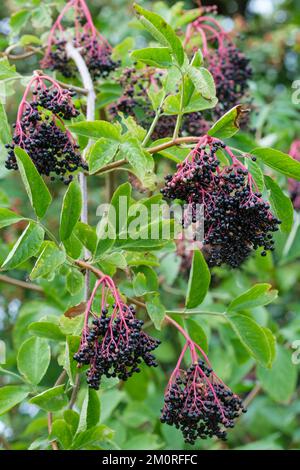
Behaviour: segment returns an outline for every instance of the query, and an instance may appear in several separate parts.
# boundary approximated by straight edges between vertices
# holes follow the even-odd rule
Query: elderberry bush
[[[175,174],[166,176],[166,185],[161,191],[165,199],[179,199],[190,205],[189,215],[182,220],[184,227],[197,222],[197,216],[196,212],[199,205],[204,206],[204,236],[203,243],[208,260],[209,266],[219,266],[224,263],[234,268],[239,267],[249,256],[254,249],[263,248],[261,255],[266,256],[268,250],[273,251],[274,247],[273,232],[277,232],[280,221],[271,213],[269,203],[263,200],[261,194],[255,189],[255,184],[249,172],[224,143],[219,140],[206,136],[200,139],[196,147],[183,163],[177,165],[177,170]],[[232,166],[221,168],[216,154],[220,149],[225,150],[232,160]]]
[[[174,426],[182,432],[185,442],[189,444],[194,444],[197,439],[204,439],[214,437],[214,436],[222,440],[226,440],[226,428],[234,428],[235,422],[241,413],[246,411],[242,404],[242,400],[236,395],[224,384],[220,381],[209,366],[203,360],[199,359],[194,363],[185,371],[175,371],[169,383],[164,399],[164,406],[161,411],[161,422],[169,425]]]

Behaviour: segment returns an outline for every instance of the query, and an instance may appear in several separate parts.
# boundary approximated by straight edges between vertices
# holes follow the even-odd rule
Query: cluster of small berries
[[[213,110],[202,113],[195,113],[194,116],[190,115],[185,129],[188,134],[193,135],[201,135],[200,132],[195,134],[194,130],[205,128],[212,121],[219,118],[230,109],[245,100],[249,86],[249,80],[252,76],[252,71],[249,60],[236,46],[213,15],[217,12],[217,8],[210,11],[206,11],[207,15],[201,16],[188,25],[184,42],[187,52],[193,53],[199,46],[199,40],[207,68],[211,73],[214,79],[216,87],[216,95],[218,99],[218,104]],[[244,115],[243,125],[247,124],[248,119]],[[190,129],[189,122],[190,118],[192,123]]]
[[[85,326],[83,331],[81,343],[79,351],[74,355],[74,359],[81,365],[88,365],[90,366],[87,372],[87,382],[91,388],[99,389],[101,379],[104,375],[108,378],[115,377],[125,381],[135,373],[140,372],[140,365],[143,361],[146,365],[156,367],[157,363],[152,353],[161,342],[151,337],[142,330],[143,321],[136,318],[134,306],[127,306],[121,299],[112,279],[107,276],[102,276],[104,277],[97,282],[87,308]],[[102,290],[101,307],[101,313],[100,317],[92,314],[93,318],[91,325],[88,320],[91,310],[92,303],[97,290],[101,286]],[[106,301],[110,295],[115,302],[111,305]]]
[[[110,106],[109,111],[113,119],[117,118],[119,113],[123,113],[125,116],[132,116],[143,128],[149,128],[155,116],[148,94],[149,87],[153,85],[159,89],[161,74],[149,67],[139,71],[132,67],[125,69],[119,79],[119,83],[122,88],[122,96],[115,103]],[[176,116],[170,115],[161,115],[152,133],[152,140],[156,140],[168,137],[173,133],[176,123]]]
[[[121,64],[112,59],[112,48],[108,42],[96,29],[93,23],[91,15],[84,0],[70,0],[62,11],[51,29],[48,40],[48,44],[45,55],[41,63],[42,67],[52,70],[58,70],[67,78],[73,77],[76,73],[76,69],[67,54],[66,47],[67,42],[65,32],[61,23],[67,13],[73,8],[75,17],[74,24],[74,36],[72,42],[74,47],[80,50],[93,79],[100,77],[106,77]]]
[[[288,188],[294,208],[298,211],[300,210],[300,182],[293,179],[289,178],[288,183]],[[289,151],[289,155],[296,160],[300,162],[300,140],[295,140],[292,144]]]
[[[252,75],[252,70],[247,57],[233,44],[229,42],[224,45],[216,51],[210,51],[206,58],[208,68],[214,79],[216,87],[216,95],[218,98],[218,103],[213,112],[215,117],[220,117],[227,111],[238,104],[244,96],[248,88],[248,82]]]
[[[164,405],[161,411],[161,422],[175,427],[181,431],[186,443],[190,444],[194,444],[197,438],[204,439],[214,437],[224,440],[226,439],[226,429],[234,427],[235,421],[246,409],[243,407],[242,400],[229,389],[214,373],[205,355],[205,361],[198,357],[196,348],[204,354],[200,347],[194,343],[190,343],[184,348],[177,365],[171,377],[166,390],[164,401]],[[193,362],[187,370],[180,369],[180,366],[187,347],[189,347]]]
[[[72,181],[74,172],[80,168],[87,169],[86,165],[82,160],[77,143],[63,125],[62,118],[69,119],[79,115],[72,102],[73,93],[67,90],[63,90],[51,77],[35,74],[26,89],[19,107],[17,119],[14,126],[15,130],[11,145],[7,143],[8,157],[5,164],[7,169],[17,170],[18,166],[14,151],[15,147],[19,146],[27,152],[41,175],[50,176],[52,181],[58,176],[66,185]],[[50,81],[52,85],[49,89],[44,82]],[[28,102],[28,96],[32,91],[32,99]]]
[[[199,221],[199,210],[203,207],[204,223],[204,237],[203,241],[210,266],[219,266],[224,263],[232,267],[239,267],[249,256],[252,251],[263,246],[262,256],[266,256],[268,250],[274,251],[274,244],[272,233],[278,230],[279,220],[271,213],[269,203],[263,200],[260,193],[254,190],[255,184],[251,175],[245,167],[222,141],[209,136],[201,137],[197,145],[183,162],[177,165],[177,170],[175,174],[166,176],[166,185],[161,191],[165,199],[179,199],[188,204],[187,216],[183,218],[183,226],[186,227]],[[216,154],[219,150],[226,152],[233,165],[222,168]]]

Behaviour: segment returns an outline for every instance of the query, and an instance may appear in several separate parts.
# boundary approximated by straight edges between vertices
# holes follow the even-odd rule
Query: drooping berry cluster
[[[202,51],[206,66],[211,73],[214,79],[216,87],[216,95],[218,99],[217,106],[211,111],[206,111],[204,117],[203,113],[197,113],[192,117],[193,127],[202,127],[205,121],[213,121],[221,116],[230,109],[243,101],[249,101],[246,96],[249,85],[249,81],[252,75],[252,70],[248,58],[236,46],[217,20],[211,15],[205,15],[199,17],[188,26],[184,42],[187,52],[194,53],[200,46]],[[215,8],[211,13],[217,13]],[[244,115],[243,125],[246,121]],[[190,134],[188,126],[186,130]],[[191,134],[194,135],[202,135],[200,134]]]
[[[226,429],[234,427],[235,421],[241,414],[246,411],[242,404],[242,400],[229,389],[216,375],[213,371],[206,355],[197,344],[188,339],[179,358],[177,365],[170,378],[165,394],[164,401],[164,405],[161,411],[161,422],[169,425],[174,426],[182,432],[185,442],[193,445],[197,439],[204,439],[214,437],[224,440],[226,439]],[[192,363],[187,370],[181,369],[181,363],[188,348],[191,355]],[[199,351],[205,360],[198,357]]]
[[[137,122],[144,128],[149,128],[155,116],[155,113],[148,95],[148,91],[151,86],[158,91],[161,84],[161,73],[157,73],[153,68],[148,67],[138,71],[133,67],[125,69],[119,79],[119,83],[122,88],[122,96],[114,103],[109,107],[109,111],[112,118],[116,119],[119,113],[123,113],[125,117],[130,116],[134,117]],[[160,117],[152,133],[151,140],[156,140],[168,137],[173,133],[176,123],[176,116],[163,114]]]
[[[134,307],[124,304],[111,278],[104,275],[96,284],[86,310],[85,323],[79,351],[74,355],[74,359],[81,365],[90,365],[87,374],[87,382],[91,388],[99,389],[102,376],[115,377],[125,381],[135,373],[140,372],[140,365],[143,361],[146,365],[156,367],[157,363],[152,353],[161,342],[146,334],[142,329],[143,321],[136,318]],[[101,313],[100,317],[91,312],[93,300],[100,285],[102,289],[101,304]],[[113,298],[113,303],[109,303],[109,297]],[[91,315],[92,323],[88,322]]]
[[[72,102],[73,93],[63,89],[50,77],[43,75],[35,74],[28,84],[19,107],[12,143],[6,145],[8,152],[8,157],[5,164],[7,169],[17,170],[18,166],[14,151],[15,147],[19,146],[27,152],[41,175],[51,176],[52,181],[58,176],[67,185],[73,178],[72,174],[80,168],[87,169],[86,165],[82,160],[78,146],[70,133],[65,129],[62,118],[69,119],[79,115]],[[51,82],[51,87],[47,86],[45,82]],[[32,100],[27,99],[32,92]]]
[[[299,211],[300,209],[300,182],[293,179],[289,178],[288,183],[288,188],[292,201],[294,208]],[[296,160],[300,162],[300,140],[295,140],[292,144],[289,151],[289,155]]]
[[[184,161],[177,165],[177,170],[175,174],[166,176],[166,185],[161,191],[165,199],[180,199],[189,205],[188,216],[183,218],[183,226],[185,227],[199,220],[198,213],[199,207],[203,207],[204,223],[204,236],[203,243],[206,247],[208,262],[211,266],[219,266],[224,263],[234,267],[240,266],[253,250],[262,247],[261,255],[265,256],[268,250],[274,251],[274,244],[272,233],[278,230],[279,220],[271,213],[269,204],[261,198],[261,194],[255,189],[255,183],[251,175],[245,167],[235,156],[230,149],[221,140],[205,135]],[[221,167],[216,153],[221,150],[226,153],[233,163],[229,166]]]
[[[93,23],[91,15],[87,6],[84,0],[70,0],[59,15],[50,32],[46,53],[41,63],[42,67],[60,71],[67,78],[74,76],[76,72],[74,65],[68,57],[66,49],[67,39],[67,35],[62,25],[65,15],[71,10],[73,10],[74,16],[74,36],[72,40],[73,46],[79,49],[93,78],[106,77],[120,65],[112,59],[112,50],[110,45],[106,39],[97,31]]]

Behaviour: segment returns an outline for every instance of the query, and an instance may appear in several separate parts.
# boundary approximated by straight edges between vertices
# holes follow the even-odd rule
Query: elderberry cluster
[[[221,382],[214,374],[211,368],[207,366],[203,360],[199,359],[197,363],[191,365],[188,370],[181,375],[177,374],[177,377],[168,386],[164,401],[164,406],[161,412],[161,422],[180,429],[182,433],[186,443],[194,444],[197,438],[203,439],[210,438],[214,436],[223,440],[226,440],[226,428],[233,428],[235,424],[234,420],[239,417],[241,413],[246,411],[243,406],[241,399],[237,396]]]
[[[86,331],[79,350],[74,356],[74,359],[81,365],[85,364],[90,366],[87,372],[87,382],[91,388],[99,389],[100,383],[102,376],[111,377],[116,377],[121,380],[125,381],[135,373],[140,372],[140,365],[142,361],[149,366],[157,367],[157,363],[152,353],[161,342],[151,337],[142,331],[143,321],[136,319],[134,307],[123,305],[121,310],[116,317],[114,314],[109,315],[109,309],[103,307],[101,317],[95,318],[92,322],[92,326]],[[115,304],[112,309],[118,308]]]
[[[25,108],[21,117],[14,126],[15,133],[11,144],[7,144],[8,156],[5,165],[7,169],[18,170],[17,161],[14,152],[15,146],[20,146],[27,152],[41,175],[50,176],[52,181],[57,177],[67,185],[72,181],[74,172],[80,168],[87,169],[86,165],[83,161],[79,151],[79,147],[68,132],[64,130],[60,124],[61,117],[68,119],[78,114],[71,101],[72,92],[64,91],[60,92],[55,89],[50,89],[38,87],[34,94],[33,100],[29,102],[25,102]],[[45,110],[51,111],[51,114],[47,114]]]
[[[138,71],[133,67],[124,70],[119,80],[119,83],[123,89],[122,95],[116,102],[110,106],[109,111],[113,119],[117,118],[119,113],[123,113],[125,117],[131,116],[135,118],[139,125],[145,128],[149,128],[155,116],[148,94],[148,90],[151,83],[151,78],[156,81],[157,85],[160,84],[161,75],[159,74],[153,75],[153,70],[149,68]],[[152,140],[156,140],[168,137],[173,133],[176,123],[176,116],[170,115],[161,115],[152,133]]]
[[[199,145],[186,160],[177,166],[177,172],[173,175],[166,175],[166,185],[161,191],[165,199],[180,199],[189,205],[189,212],[183,219],[183,227],[197,222],[197,211],[200,204],[204,207],[204,238],[203,243],[208,260],[209,266],[219,266],[224,263],[234,268],[238,267],[248,258],[252,251],[262,247],[261,255],[266,256],[268,250],[274,251],[274,242],[272,233],[278,230],[279,220],[271,213],[269,203],[263,200],[260,193],[254,192],[252,178],[247,169],[236,159],[231,166],[222,169],[216,155],[219,149],[227,149],[224,143],[216,139],[205,137],[204,145]]]
[[[211,51],[206,58],[208,68],[214,79],[216,87],[216,95],[218,99],[218,103],[213,112],[216,117],[220,117],[227,111],[239,103],[245,94],[248,88],[248,81],[252,75],[252,69],[246,56],[232,43],[228,43],[221,48]]]
[[[54,114],[62,118],[62,119],[69,120],[76,117],[80,114],[78,110],[73,105],[72,99],[76,94],[76,92],[68,90],[58,89],[54,87],[49,88],[43,88],[45,89],[38,88],[33,93],[36,97],[35,103],[30,105],[36,110],[39,106],[50,111]]]

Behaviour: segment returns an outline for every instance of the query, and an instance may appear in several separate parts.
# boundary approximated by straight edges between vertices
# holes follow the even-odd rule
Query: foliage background
[[[234,430],[230,432],[228,442],[205,441],[196,444],[197,449],[300,449],[300,396],[295,371],[299,374],[300,366],[291,366],[292,342],[300,338],[299,282],[300,278],[300,230],[295,226],[290,250],[286,250],[286,235],[278,235],[276,255],[272,258],[253,258],[239,272],[215,268],[211,289],[202,308],[223,311],[225,304],[257,282],[268,282],[280,292],[276,302],[268,306],[253,309],[252,314],[261,325],[270,327],[277,336],[284,357],[266,387],[266,370],[259,370],[238,341],[230,335],[230,331],[213,317],[194,317],[194,321],[204,330],[209,340],[209,356],[216,372],[237,392],[245,396],[255,388],[257,393],[251,402],[248,413],[240,419]],[[299,0],[279,1],[224,1],[216,2],[224,16],[224,24],[230,29],[235,26],[241,33],[239,45],[251,59],[254,75],[251,86],[253,101],[251,133],[239,133],[231,142],[243,149],[254,148],[253,141],[288,152],[291,143],[296,137],[300,138],[299,105],[292,103],[292,82],[300,77],[300,15]],[[101,444],[101,448],[144,449],[186,449],[180,433],[169,427],[160,425],[158,417],[162,404],[164,387],[177,357],[179,344],[171,328],[166,328],[160,333],[152,332],[164,340],[157,353],[161,368],[154,370],[146,370],[121,387],[115,386],[101,392],[101,422],[116,432]],[[51,282],[42,281],[47,297],[0,282],[0,338],[5,341],[7,349],[6,369],[16,371],[16,350],[30,333],[27,328],[30,323],[48,315],[60,317],[67,307],[80,299],[71,298],[65,287],[62,277],[58,276]],[[25,403],[0,417],[0,448],[25,449],[34,441],[32,448],[43,448],[47,437],[46,414],[33,404]],[[134,20],[130,0],[93,0],[92,5],[93,17],[99,29],[115,45],[130,35],[135,35],[136,47],[146,46],[147,37]],[[163,301],[172,310],[183,304],[187,279],[185,275],[177,276],[178,263],[173,253],[161,255],[161,266],[157,270],[161,280],[160,288]],[[40,8],[38,35],[48,30],[52,19],[47,13],[50,1],[5,1],[1,10],[0,37],[0,49],[4,49],[8,43],[8,18],[15,10],[26,7]],[[25,213],[31,212],[18,174],[8,174],[0,165],[0,199],[2,205],[8,204],[15,210]],[[51,365],[41,384],[41,389],[51,387],[59,374],[62,351],[62,344],[52,341]],[[97,205],[108,196],[104,179],[93,178],[90,185],[90,206],[91,222],[98,222],[95,215]],[[4,260],[11,245],[24,227],[21,223],[0,233],[0,263]],[[61,186],[54,188],[55,198],[49,216],[53,230],[57,230],[57,218],[63,193]],[[174,3],[140,1],[142,5],[158,11],[167,21],[171,21],[170,10]],[[14,120],[17,105],[22,89],[15,86],[6,104],[10,122]],[[18,71],[24,75],[38,67],[35,57],[17,64]],[[14,383],[14,378],[0,373],[0,385]],[[23,271],[15,271],[14,276],[23,279],[26,266]],[[277,174],[277,181],[284,186],[287,180]],[[82,387],[78,403],[82,402],[86,389]],[[185,7],[194,7],[195,3],[186,1]],[[1,162],[5,154],[1,147]]]

